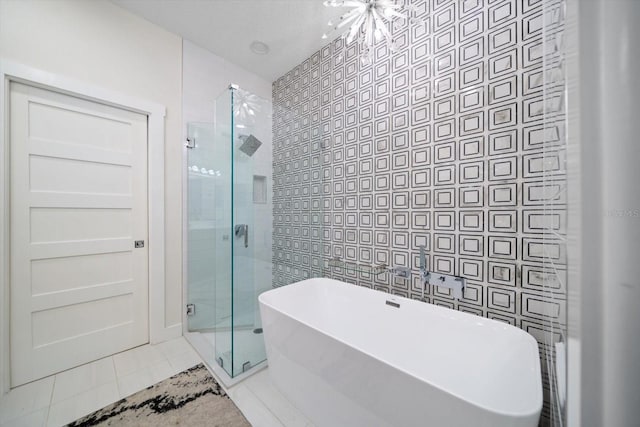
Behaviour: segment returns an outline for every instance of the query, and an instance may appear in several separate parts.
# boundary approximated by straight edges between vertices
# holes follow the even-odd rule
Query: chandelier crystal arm
[[[354,9],[350,11],[345,13],[338,18],[338,22],[335,26],[331,20],[328,24],[332,27],[330,30],[323,34],[322,38],[325,39],[331,34],[336,31],[344,27],[355,20],[360,16],[361,12],[357,9]]]
[[[417,9],[410,2],[406,5],[404,0],[325,0],[324,5],[328,7],[341,7],[352,8],[348,12],[344,13],[336,20],[329,21],[330,30],[321,37],[325,39],[334,31],[343,31],[342,37],[348,45],[358,39],[363,63],[371,63],[375,44],[384,41],[392,52],[398,49],[389,25],[394,25],[394,29],[399,28],[398,24],[408,25],[424,23],[423,20],[412,16]]]
[[[335,29],[339,29],[343,27],[347,24],[353,21],[359,17],[361,13],[358,9],[355,9],[351,11],[347,13],[346,13],[339,18],[340,22],[336,25]]]
[[[366,15],[361,15],[351,27],[347,37],[346,39],[348,44],[352,42],[355,38],[358,33],[363,22],[366,18]]]
[[[394,41],[387,27],[383,21],[383,20],[375,10],[372,13],[373,18],[375,21],[376,25],[380,30],[382,34],[390,48],[391,48]]]
[[[374,21],[371,16],[367,17],[365,36],[365,41],[367,46],[373,46],[374,42],[374,33],[375,25]]]

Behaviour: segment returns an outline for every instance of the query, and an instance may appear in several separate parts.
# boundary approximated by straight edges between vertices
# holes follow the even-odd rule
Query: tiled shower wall
[[[563,79],[559,49],[550,49],[549,38],[562,30],[562,2],[541,0],[411,0],[424,24],[393,31],[400,50],[392,54],[383,44],[376,48],[373,64],[362,64],[356,42],[345,46],[341,38],[329,44],[273,83],[274,157],[273,184],[274,220],[273,259],[274,287],[312,276],[326,276],[510,323],[532,333],[540,342],[545,393],[542,425],[560,422],[550,403],[557,401],[546,373],[552,368],[553,344],[565,324],[566,216]],[[466,288],[462,300],[454,300],[447,289],[423,289],[417,280],[419,246],[426,246],[430,270],[466,277]],[[412,280],[328,267],[331,256],[357,264],[382,264],[412,267]]]

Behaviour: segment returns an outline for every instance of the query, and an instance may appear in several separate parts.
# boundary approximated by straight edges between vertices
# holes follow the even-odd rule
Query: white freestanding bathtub
[[[318,427],[430,426],[447,427],[491,427],[509,426],[537,427],[542,404],[542,387],[537,343],[533,337],[520,329],[492,320],[320,277],[265,292],[259,298],[270,374],[276,387]]]

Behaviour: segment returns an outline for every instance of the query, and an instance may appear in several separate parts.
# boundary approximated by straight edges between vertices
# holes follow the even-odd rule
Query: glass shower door
[[[232,86],[216,99],[214,143],[211,152],[211,159],[216,177],[214,206],[215,228],[213,255],[208,261],[214,277],[213,284],[214,302],[213,329],[215,360],[230,376],[234,377],[266,359],[258,306],[258,294],[271,288],[271,240],[272,214],[267,185],[271,178],[271,103]]]
[[[268,190],[272,175],[271,126],[271,103],[236,87],[229,87],[216,100],[214,123],[189,123],[187,132],[192,147],[188,152],[188,289],[187,296],[188,332],[196,332],[208,342],[205,358],[209,363],[221,366],[231,378],[266,360],[258,303],[258,294],[272,288],[272,197]]]
[[[221,175],[216,182],[216,197],[215,201],[216,225],[216,248],[214,257],[209,260],[216,272],[214,289],[215,297],[215,310],[214,349],[216,362],[233,378],[233,365],[233,279],[233,252],[235,244],[235,237],[233,233],[233,182],[234,176],[233,161],[233,148],[231,142],[233,138],[232,107],[232,92],[226,89],[216,100],[215,125],[215,133],[213,153],[213,162],[217,169],[221,171]]]
[[[232,196],[233,214],[232,277],[232,350],[233,356],[232,377],[267,359],[262,333],[258,302],[258,297],[260,293],[271,288],[271,242],[272,214],[267,186],[271,179],[271,103],[237,87],[232,87],[231,91],[232,110],[231,163],[233,174]]]
[[[216,198],[221,195],[216,181],[221,179],[222,172],[214,167],[214,141],[215,135],[213,123],[189,123],[187,129],[188,137],[196,146],[188,151],[188,172],[187,245],[188,263],[187,268],[188,286],[187,299],[188,315],[187,319],[189,332],[202,332],[213,331],[217,323],[216,319],[215,294],[216,275],[219,271],[211,261],[222,248],[218,247],[216,223]],[[213,340],[211,335],[211,345],[213,345]]]

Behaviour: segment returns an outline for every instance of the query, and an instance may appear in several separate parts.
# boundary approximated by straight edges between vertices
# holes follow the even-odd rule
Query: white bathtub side
[[[318,426],[391,426],[435,425],[460,426],[472,424],[476,426],[537,426],[541,403],[541,394],[538,410],[498,413],[473,404],[422,380],[418,376],[385,362],[381,358],[344,343],[340,338],[326,332],[340,328],[349,329],[355,318],[368,317],[373,329],[378,329],[377,319],[353,302],[347,294],[340,294],[341,288],[348,294],[352,286],[325,279],[314,279],[272,291],[261,296],[260,305],[270,370],[275,385]],[[373,291],[367,290],[372,298],[385,300],[390,296]],[[377,336],[378,344],[394,341],[387,331],[386,336]],[[349,303],[341,308],[349,307],[349,313],[340,312],[341,301]],[[460,373],[452,365],[450,375],[454,377]],[[415,357],[408,348],[406,358]],[[363,330],[361,334],[369,336],[371,331]],[[412,301],[400,299],[401,305]],[[294,313],[281,309],[291,308]],[[411,326],[399,325],[405,329]],[[301,320],[300,315],[308,317]]]
[[[341,343],[278,312],[262,306],[263,322],[270,374],[276,387],[317,426],[384,427],[438,425],[452,427],[494,427],[502,425],[530,427],[537,426],[537,416],[530,420],[510,419],[506,425],[503,418],[482,410],[428,385],[392,367]]]

